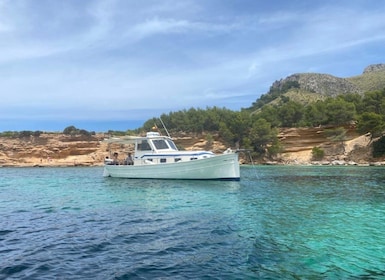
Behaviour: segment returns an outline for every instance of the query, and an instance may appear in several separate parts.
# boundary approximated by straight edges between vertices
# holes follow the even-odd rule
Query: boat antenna
[[[159,119],[168,136],[170,139],[171,137],[166,127],[161,118],[160,116]]]

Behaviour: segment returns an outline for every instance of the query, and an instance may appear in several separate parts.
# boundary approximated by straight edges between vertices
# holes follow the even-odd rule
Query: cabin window
[[[152,140],[154,145],[156,148],[157,149],[167,149],[169,148],[165,140],[160,139],[158,140]]]
[[[160,161],[160,163],[166,163],[167,162],[166,158],[161,158]]]
[[[191,157],[190,160],[197,160],[199,158],[195,157]]]
[[[148,140],[142,140],[142,142],[140,143],[138,143],[137,149],[140,151],[146,151],[151,150],[151,148],[148,142],[146,141]]]
[[[168,139],[167,138],[167,142],[172,149],[174,150],[178,150],[173,141],[172,141]]]
[[[174,162],[178,162],[182,160],[181,158],[176,158],[175,157]]]

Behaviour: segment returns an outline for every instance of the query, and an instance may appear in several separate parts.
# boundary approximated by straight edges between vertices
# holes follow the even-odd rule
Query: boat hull
[[[238,159],[238,153],[230,153],[204,159],[194,160],[183,162],[139,165],[105,165],[104,170],[104,176],[112,177],[125,178],[148,179],[174,179],[197,180],[240,180],[240,171]]]

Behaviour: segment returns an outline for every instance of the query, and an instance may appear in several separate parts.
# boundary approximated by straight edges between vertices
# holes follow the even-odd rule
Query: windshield
[[[153,143],[157,150],[158,149],[169,149],[169,148],[165,140],[161,139],[157,140],[152,140]]]
[[[175,150],[178,150],[174,143],[174,142],[169,139],[167,139],[167,141],[170,147]]]
[[[146,141],[148,140],[142,140],[142,142],[140,143],[138,143],[137,149],[140,151],[144,151],[151,150],[151,148],[148,142]]]

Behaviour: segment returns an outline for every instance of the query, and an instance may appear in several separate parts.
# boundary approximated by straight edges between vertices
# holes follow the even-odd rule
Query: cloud
[[[263,93],[267,92],[272,82],[295,72],[318,71],[331,73],[358,74],[367,64],[384,62],[385,58],[381,47],[385,40],[385,23],[382,19],[385,8],[378,4],[370,5],[363,1],[352,1],[348,5],[325,1],[312,3],[304,2],[256,5],[252,0],[241,7],[237,1],[190,1],[150,0],[145,2],[114,0],[63,1],[43,1],[42,5],[34,5],[24,0],[0,1],[0,91],[9,96],[9,102],[0,104],[0,116],[8,118],[43,119],[87,118],[93,119],[122,119],[140,115],[144,120],[160,113],[196,106],[225,106],[235,110],[250,105]],[[372,53],[363,57],[369,47]]]
[[[147,20],[146,21],[136,25],[130,30],[132,35],[140,39],[158,34],[176,33],[180,32],[184,32],[192,27],[192,24],[185,20],[180,20],[168,19],[162,20],[158,18],[153,18],[155,19]]]

